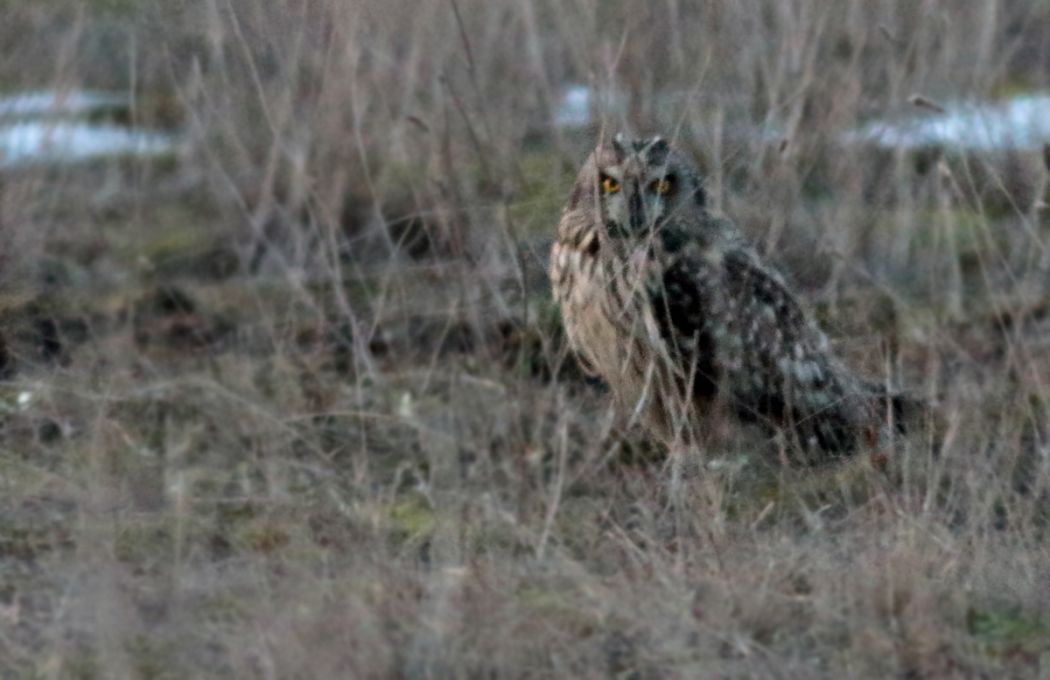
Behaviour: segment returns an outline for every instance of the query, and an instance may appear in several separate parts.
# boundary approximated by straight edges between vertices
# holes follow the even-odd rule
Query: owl
[[[621,134],[593,151],[582,166],[561,217],[551,255],[549,274],[569,342],[584,367],[607,383],[620,405],[674,451],[701,446],[733,422],[757,424],[784,435],[794,463],[815,464],[881,445],[890,423],[902,423],[911,401],[857,375],[830,353],[828,341],[781,276],[759,254],[732,222],[707,210],[700,172],[690,158],[660,137],[636,139]]]

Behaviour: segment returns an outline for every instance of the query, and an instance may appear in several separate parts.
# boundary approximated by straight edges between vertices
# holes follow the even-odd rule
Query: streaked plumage
[[[621,136],[593,151],[581,170],[562,217],[551,257],[550,276],[571,345],[585,366],[606,381],[624,408],[643,416],[654,433],[673,448],[701,443],[721,414],[782,429],[808,462],[818,462],[877,442],[891,405],[899,419],[904,400],[855,375],[830,354],[827,340],[775,270],[769,267],[732,223],[707,211],[700,176],[693,161],[660,138],[636,140]]]

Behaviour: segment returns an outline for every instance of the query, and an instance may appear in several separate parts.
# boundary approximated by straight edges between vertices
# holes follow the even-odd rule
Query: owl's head
[[[620,133],[608,144],[599,145],[580,171],[569,203],[570,209],[595,209],[611,238],[637,238],[650,233],[672,215],[696,211],[705,205],[705,197],[698,168],[689,156],[672,147],[661,137],[635,139]]]

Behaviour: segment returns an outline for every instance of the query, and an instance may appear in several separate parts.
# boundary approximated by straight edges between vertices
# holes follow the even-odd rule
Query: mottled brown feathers
[[[829,353],[827,340],[776,270],[769,267],[730,221],[713,216],[702,207],[702,181],[691,159],[661,139],[640,140],[618,137],[611,145],[600,147],[587,158],[561,219],[549,271],[571,345],[590,369],[606,381],[627,413],[642,414],[654,434],[672,446],[702,442],[716,414],[730,414],[742,421],[762,424],[785,432],[810,463],[847,453],[875,440],[889,408],[903,409],[904,400],[856,376]],[[602,191],[598,177],[614,177],[616,191]]]

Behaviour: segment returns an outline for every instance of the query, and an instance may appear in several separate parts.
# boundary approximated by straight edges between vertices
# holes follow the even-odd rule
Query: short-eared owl
[[[644,417],[653,433],[673,448],[702,443],[714,412],[772,426],[787,434],[799,462],[816,463],[876,443],[890,417],[900,418],[905,400],[854,374],[830,354],[827,340],[775,270],[768,266],[732,222],[708,212],[698,167],[662,138],[633,139],[618,134],[611,144],[600,144],[583,165],[561,219],[550,262],[550,276],[571,345],[587,368],[603,378],[623,407]]]

